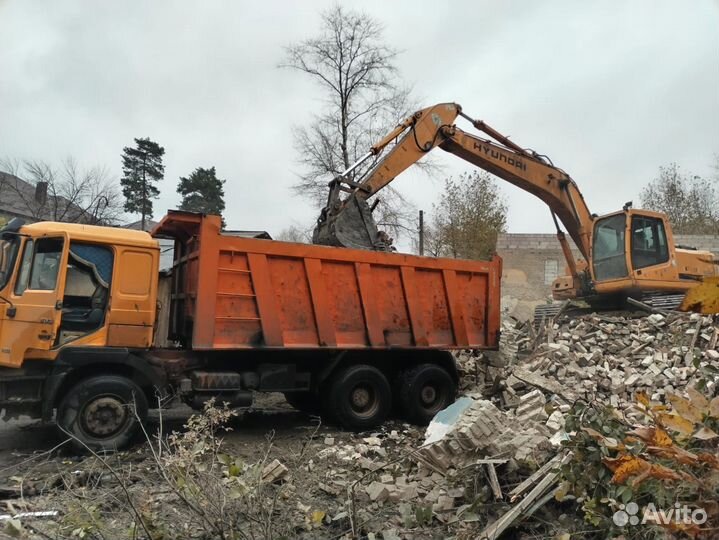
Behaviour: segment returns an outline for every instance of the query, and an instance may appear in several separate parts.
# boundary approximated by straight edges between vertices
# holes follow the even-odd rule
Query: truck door
[[[29,238],[25,240],[17,273],[9,298],[12,303],[0,328],[0,365],[18,367],[23,363],[25,354],[28,349],[48,350],[54,345],[62,313],[62,300],[67,262],[67,247],[68,243],[66,235],[54,235],[46,237]]]

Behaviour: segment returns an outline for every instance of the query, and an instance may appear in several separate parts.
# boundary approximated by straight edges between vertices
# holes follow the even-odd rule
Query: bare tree
[[[460,175],[457,179],[449,178],[445,181],[445,186],[438,204],[433,205],[433,217],[431,225],[425,229],[425,250],[428,255],[470,259],[481,259],[489,257],[496,249],[497,234],[504,231],[507,215],[507,206],[491,175],[485,172],[474,171]]]
[[[394,63],[398,52],[384,43],[382,26],[374,19],[366,14],[349,10],[338,5],[322,13],[322,26],[316,36],[287,47],[285,61],[281,66],[297,70],[310,76],[322,89],[324,101],[324,112],[315,116],[309,126],[296,126],[293,130],[295,145],[303,170],[293,188],[297,193],[311,200],[320,208],[325,204],[328,191],[327,182],[345,170],[367,152],[370,146],[418,107],[410,98],[410,90],[399,81],[398,71]],[[384,192],[376,221],[396,234],[407,227],[414,212],[407,200],[389,186]],[[377,161],[378,155],[374,162],[370,160],[352,173],[352,179],[358,181]]]
[[[108,225],[116,223],[122,215],[123,200],[118,185],[110,176],[106,168],[97,166],[87,169],[80,169],[75,160],[68,157],[58,168],[43,161],[21,161],[5,160],[0,163],[0,168],[6,171],[0,184],[0,193],[4,193],[6,200],[12,200],[17,213],[30,216],[34,219]]]
[[[311,229],[309,230],[304,229],[298,225],[293,224],[282,230],[274,239],[287,242],[302,243],[311,243]]]
[[[660,167],[658,177],[644,187],[641,193],[642,207],[665,213],[668,217],[674,232],[680,234],[719,234],[719,213],[717,209],[718,195],[715,181],[698,176],[684,173],[675,162],[665,167]]]

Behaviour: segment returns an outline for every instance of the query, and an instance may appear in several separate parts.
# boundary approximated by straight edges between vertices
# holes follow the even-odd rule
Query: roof
[[[137,220],[137,221],[121,226],[126,229],[137,230],[142,230],[142,220]],[[148,231],[153,229],[158,223],[157,221],[147,218],[146,217],[145,224],[145,230]]]
[[[231,236],[249,238],[267,239],[270,240],[272,239],[271,235],[266,231],[254,230],[222,230],[220,234],[227,236]]]
[[[145,247],[158,248],[158,243],[147,232],[130,230],[124,228],[99,226],[57,222],[38,222],[22,226],[22,232],[49,233],[57,233],[55,232],[67,233],[71,238],[75,239],[108,243],[130,245],[141,247]]]
[[[36,199],[36,186],[14,175],[0,171],[0,212],[34,221],[39,220],[52,220],[61,216],[65,220],[80,220],[85,213],[83,209],[60,196],[53,198],[48,192],[44,203],[40,204]]]

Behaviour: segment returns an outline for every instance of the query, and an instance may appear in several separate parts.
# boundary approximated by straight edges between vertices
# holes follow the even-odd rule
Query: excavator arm
[[[457,103],[442,103],[416,112],[373,146],[362,160],[332,181],[328,203],[319,220],[315,233],[315,243],[374,249],[386,249],[386,243],[381,233],[377,231],[367,199],[389,184],[394,178],[435,148],[439,147],[535,195],[549,206],[572,275],[576,278],[577,268],[569,244],[560,229],[557,219],[562,223],[587,261],[590,255],[592,216],[575,182],[562,170],[552,165],[548,159],[532,151],[524,149],[483,122],[467,116]],[[398,141],[377,164],[359,181],[347,181],[347,173],[353,171],[363,160],[379,154],[394,141]],[[464,132],[453,123],[459,115],[468,121],[486,137]],[[340,201],[341,191],[347,192],[348,196]]]

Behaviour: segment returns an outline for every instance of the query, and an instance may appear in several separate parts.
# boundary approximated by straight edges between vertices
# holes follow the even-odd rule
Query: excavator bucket
[[[326,245],[369,250],[383,249],[378,240],[378,231],[368,204],[366,200],[356,197],[350,197],[344,206],[336,213],[330,213],[325,221],[318,224],[313,233],[313,243]]]

